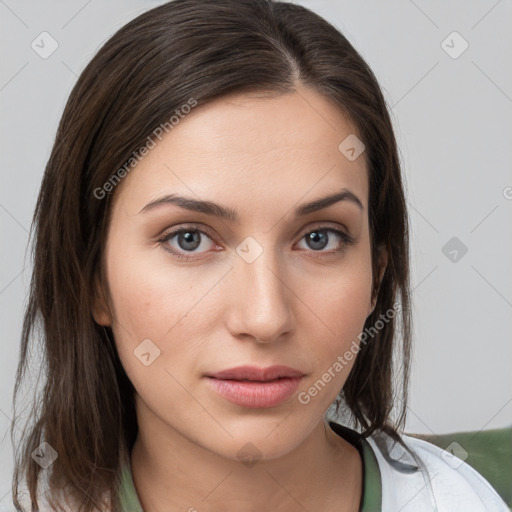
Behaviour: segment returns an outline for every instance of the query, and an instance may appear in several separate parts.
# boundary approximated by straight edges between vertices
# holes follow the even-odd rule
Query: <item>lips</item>
[[[252,381],[269,381],[281,378],[285,378],[302,377],[304,374],[300,371],[290,367],[279,365],[273,366],[261,369],[251,366],[242,366],[217,372],[212,374],[208,374],[207,376],[218,379],[227,380],[235,380],[239,381],[243,380]]]
[[[230,402],[240,406],[251,408],[269,408],[278,406],[288,400],[296,391],[304,375],[301,371],[285,366],[277,365],[261,369],[250,366],[243,366],[205,375],[211,388],[218,394]]]

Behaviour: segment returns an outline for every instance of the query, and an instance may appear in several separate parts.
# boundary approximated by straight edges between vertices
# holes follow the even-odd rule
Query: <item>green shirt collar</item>
[[[359,512],[381,512],[382,506],[382,485],[380,472],[377,459],[372,448],[366,439],[362,437],[360,433],[347,427],[333,421],[329,421],[329,425],[334,432],[357,448],[361,456],[363,463],[363,492],[361,502],[361,506]]]
[[[360,512],[380,512],[382,501],[382,489],[381,478],[377,460],[370,444],[357,432],[330,420],[329,425],[334,432],[356,447],[361,455],[363,462],[363,491]],[[143,512],[134,484],[130,461],[128,457],[123,463],[121,469],[121,477],[119,491],[121,507],[122,512]]]

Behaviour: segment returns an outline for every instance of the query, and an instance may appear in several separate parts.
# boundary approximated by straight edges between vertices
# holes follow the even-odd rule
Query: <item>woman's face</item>
[[[338,361],[357,341],[371,308],[372,273],[368,213],[368,182],[365,154],[354,138],[355,129],[327,98],[302,87],[294,93],[272,97],[260,94],[229,96],[193,109],[159,141],[117,187],[106,249],[106,278],[111,297],[110,309],[94,309],[96,322],[112,326],[120,359],[137,392],[137,408],[147,430],[181,437],[211,451],[233,459],[240,458],[241,448],[251,446],[263,457],[274,458],[289,452],[311,433],[344,384],[356,359]],[[276,374],[218,373],[245,365],[261,369],[281,364],[297,371],[297,378],[278,370]],[[303,208],[307,204],[338,194],[340,200]],[[190,198],[189,209],[170,200],[179,196]]]

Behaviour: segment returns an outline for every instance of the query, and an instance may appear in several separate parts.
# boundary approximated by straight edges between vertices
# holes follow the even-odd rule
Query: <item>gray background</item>
[[[512,171],[512,71],[512,1],[414,1],[309,1],[296,2],[311,8],[339,28],[369,63],[379,80],[390,107],[406,175],[412,231],[411,239],[415,326],[415,349],[407,432],[441,433],[502,427],[512,423],[512,314]],[[84,66],[112,33],[140,13],[163,2],[127,0],[52,1],[0,0],[0,33],[3,56],[0,80],[1,138],[3,146],[0,176],[0,324],[2,332],[0,423],[0,510],[12,510],[9,497],[13,456],[8,431],[14,375],[17,362],[22,318],[30,275],[30,258],[25,256],[29,228],[41,177],[67,96]],[[56,51],[44,60],[30,46],[45,30],[59,43]],[[463,41],[452,36],[442,43],[455,30],[470,46],[456,58],[449,56],[462,50]],[[461,242],[469,249],[462,257]],[[444,246],[455,236],[455,245]]]

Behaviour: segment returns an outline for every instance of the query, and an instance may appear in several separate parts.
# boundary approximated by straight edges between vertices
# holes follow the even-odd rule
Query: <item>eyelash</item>
[[[190,226],[182,227],[173,231],[164,233],[157,241],[162,245],[163,249],[179,259],[186,261],[198,258],[192,256],[188,256],[181,252],[170,249],[167,243],[170,240],[181,233],[192,232],[197,232],[206,236],[213,240],[214,236],[209,230],[204,229],[200,229],[196,226],[192,225]],[[329,226],[322,226],[310,230],[303,233],[301,240],[307,235],[314,232],[324,232],[333,233],[339,236],[342,241],[341,247],[337,249],[329,251],[315,251],[313,250],[310,252],[330,255],[343,253],[347,247],[354,245],[355,241],[353,238],[341,230],[333,228]]]

